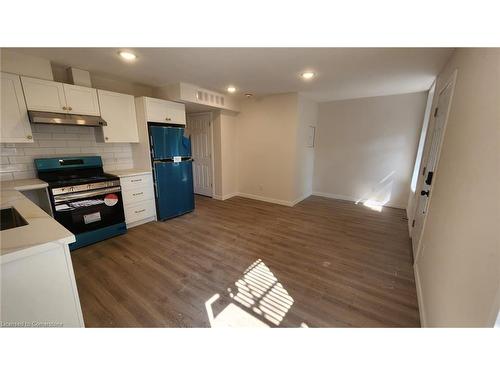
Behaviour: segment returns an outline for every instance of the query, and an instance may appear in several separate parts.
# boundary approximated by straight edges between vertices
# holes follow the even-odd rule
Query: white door
[[[190,135],[191,139],[193,166],[193,173],[194,193],[212,197],[213,193],[213,176],[212,153],[212,123],[211,113],[203,113],[199,114],[188,114],[187,119],[186,132]]]
[[[100,113],[98,99],[97,94],[97,90],[89,87],[66,84],[63,84],[64,92],[66,99],[68,113],[86,115],[91,115],[98,116]]]
[[[438,162],[447,122],[452,99],[456,74],[452,79],[439,94],[437,105],[434,112],[434,125],[428,139],[427,157],[425,163],[422,163],[422,167],[417,188],[418,199],[416,211],[413,224],[412,239],[415,262],[418,256],[418,248],[427,213],[432,192],[432,186],[435,181]]]
[[[66,100],[62,83],[26,77],[21,77],[21,80],[28,110],[54,112],[66,112],[67,110]]]
[[[147,121],[154,122],[163,123],[180,124],[185,125],[186,121],[185,104],[179,103],[158,99],[150,98],[146,98],[146,103]]]
[[[102,127],[105,142],[138,142],[138,130],[135,107],[134,96],[102,90],[98,90],[98,95],[100,107],[101,117],[107,122],[107,126]]]
[[[0,142],[5,143],[28,143],[33,142],[31,127],[28,116],[20,79],[19,75],[5,73],[1,72],[1,95],[0,128],[1,138]]]

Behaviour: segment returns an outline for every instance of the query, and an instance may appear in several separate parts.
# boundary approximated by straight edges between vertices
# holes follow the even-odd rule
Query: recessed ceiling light
[[[122,51],[118,53],[122,58],[128,61],[132,61],[136,59],[137,58],[136,55],[130,52],[124,51]]]
[[[310,80],[310,79],[314,78],[315,74],[315,73],[310,71],[306,71],[301,74],[301,77],[306,80]]]
[[[236,87],[232,86],[228,86],[230,87],[227,87],[227,91],[230,93],[232,93],[236,92]]]
[[[249,93],[247,93],[246,92],[245,97],[249,98],[253,97],[253,94]]]

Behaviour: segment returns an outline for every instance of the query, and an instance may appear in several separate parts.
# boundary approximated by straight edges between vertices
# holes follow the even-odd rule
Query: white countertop
[[[36,178],[31,179],[16,180],[8,181],[1,181],[1,187],[2,191],[5,190],[11,190],[22,191],[39,189],[43,189],[47,187],[49,183]]]
[[[2,256],[26,249],[32,247],[52,242],[57,242],[69,244],[75,241],[75,236],[63,226],[39,207],[23,195],[20,191],[42,189],[48,186],[46,182],[38,179],[22,180],[6,181],[1,183],[0,204],[1,209],[5,208],[14,207],[19,213],[28,223],[27,225],[1,231],[0,254]]]
[[[120,177],[126,177],[144,174],[150,174],[151,170],[144,169],[132,168],[133,169],[118,170],[110,171],[106,171],[106,173],[112,174],[117,176]]]

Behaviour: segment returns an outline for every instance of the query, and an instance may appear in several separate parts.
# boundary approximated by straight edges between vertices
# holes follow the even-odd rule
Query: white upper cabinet
[[[99,101],[101,116],[108,124],[101,129],[103,130],[104,142],[139,142],[138,131],[135,107],[134,96],[102,90],[97,90]]]
[[[1,115],[0,122],[0,131],[1,135],[0,140],[1,143],[29,143],[33,142],[32,133],[20,79],[18,75],[1,72],[1,96],[0,111]]]
[[[55,112],[66,112],[67,109],[63,86],[61,82],[50,81],[26,77],[21,77],[22,85],[28,110]]]
[[[98,116],[100,113],[99,108],[99,104],[97,94],[97,90],[89,87],[66,84],[63,84],[64,91],[66,99],[68,113],[89,115],[93,115]]]
[[[75,114],[90,115],[100,115],[96,89],[82,86],[73,85],[27,77],[21,77],[22,85],[28,110],[55,112],[59,113],[64,112]]]
[[[158,99],[147,97],[149,98],[145,98],[146,106],[147,121],[150,122],[166,123],[177,124],[181,124],[185,125],[186,123],[185,104]]]

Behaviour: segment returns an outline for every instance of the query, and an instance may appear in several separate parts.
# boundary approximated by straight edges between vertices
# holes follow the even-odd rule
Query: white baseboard
[[[318,196],[335,199],[348,201],[355,202],[363,202],[356,198],[352,197],[343,195],[328,193],[315,191],[311,194],[317,196]],[[386,204],[382,206],[385,207],[401,209],[407,210],[405,209],[407,208],[403,206],[399,206],[391,204]]]
[[[294,202],[290,201],[281,200],[267,197],[250,194],[244,193],[238,193],[237,195],[241,197],[257,200],[266,202],[278,204],[286,206],[291,207],[295,204]]]
[[[293,206],[294,206],[307,198],[312,195],[312,192],[308,192],[303,195],[303,196],[299,198],[294,201],[293,202]]]
[[[222,195],[222,200],[226,200],[239,195],[239,193],[235,192],[233,193],[227,194],[223,196]]]
[[[423,296],[419,274],[418,268],[418,264],[416,262],[413,267],[417,293],[417,298],[418,302],[419,312],[421,327],[427,327],[426,317]]]
[[[223,196],[219,195],[214,195],[213,198],[219,200],[224,200],[232,198],[237,196],[245,198],[257,200],[266,202],[271,203],[292,207],[308,197],[313,193],[309,192],[301,197],[293,201],[280,200],[278,199],[262,196],[245,193],[240,193],[231,193]]]
[[[240,194],[236,192],[234,193],[227,194],[222,196],[223,195],[213,195],[213,198],[219,200],[226,200],[239,195]]]
[[[312,195],[324,197],[329,198],[342,200],[356,202],[357,200],[356,198],[348,196],[335,194],[322,192],[314,191],[312,194]]]

